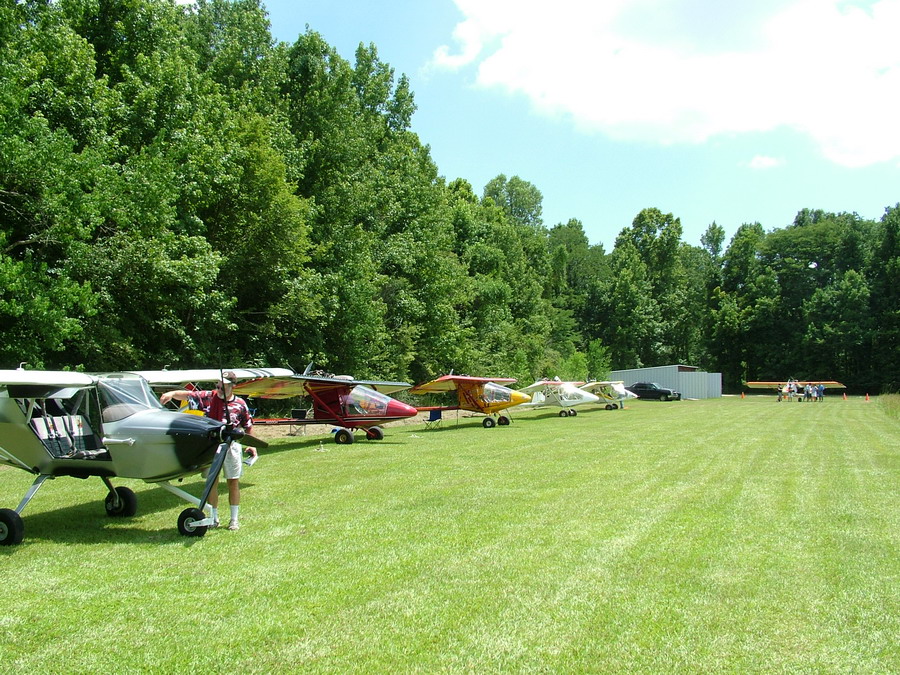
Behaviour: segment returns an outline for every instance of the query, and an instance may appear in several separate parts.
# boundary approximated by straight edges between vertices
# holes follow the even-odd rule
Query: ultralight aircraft
[[[32,484],[16,509],[0,508],[0,545],[20,544],[25,534],[21,513],[45,482],[64,475],[79,478],[99,477],[107,489],[105,508],[108,515],[126,517],[136,514],[137,500],[134,492],[126,486],[113,487],[112,478],[139,479],[159,486],[194,505],[180,513],[177,524],[180,534],[202,537],[213,520],[203,513],[211,490],[215,487],[228,448],[233,441],[264,448],[268,444],[247,434],[227,420],[219,421],[196,415],[188,415],[164,408],[149,386],[148,381],[136,373],[89,374],[61,371],[0,370],[0,462],[36,475]],[[203,492],[199,499],[169,482],[209,468]],[[292,372],[289,370],[233,369],[240,378]]]
[[[531,394],[532,401],[521,404],[522,407],[538,408],[548,406],[554,406],[562,408],[559,413],[559,417],[573,416],[577,414],[573,407],[584,404],[600,402],[600,398],[594,394],[579,388],[582,382],[565,382],[555,378],[551,380],[540,380],[519,391]]]
[[[790,378],[785,381],[780,382],[776,381],[749,381],[745,383],[748,388],[754,388],[771,389],[776,392],[778,401],[785,399],[791,401],[796,397],[800,401],[804,400],[803,394],[804,390],[807,385],[822,386],[826,389],[846,389],[845,385],[837,381],[817,380],[800,381]]]
[[[460,409],[485,414],[482,424],[485,428],[492,428],[497,424],[503,426],[510,424],[510,417],[500,411],[514,406],[529,402],[532,397],[528,394],[513,390],[500,383],[515,383],[515,378],[490,378],[451,374],[411,387],[410,394],[424,394],[456,391],[457,395],[458,405],[423,408],[419,410],[449,410]]]
[[[600,400],[605,403],[605,410],[624,409],[625,401],[630,398],[638,398],[636,394],[626,389],[624,385],[624,381],[592,381],[578,387],[584,391],[598,395]]]
[[[299,425],[320,424],[330,424],[338,427],[335,433],[335,442],[339,444],[349,444],[354,442],[354,430],[363,429],[368,440],[382,440],[385,436],[380,424],[412,417],[418,414],[416,408],[386,395],[411,387],[409,383],[388,381],[356,380],[349,376],[337,376],[317,371],[313,372],[310,365],[304,373],[272,377],[266,376],[236,384],[233,391],[238,395],[264,399],[286,399],[301,396],[309,397],[312,402],[311,415],[305,412],[289,419],[267,421],[269,423]],[[255,424],[267,424],[266,420],[254,419]]]

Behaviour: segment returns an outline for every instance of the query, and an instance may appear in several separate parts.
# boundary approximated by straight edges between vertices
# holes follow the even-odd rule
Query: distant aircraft
[[[624,409],[624,401],[630,398],[637,398],[637,395],[625,388],[624,381],[592,381],[580,386],[580,389],[598,395],[602,401],[605,401],[605,410]]]
[[[106,487],[105,510],[112,517],[131,517],[137,512],[137,495],[128,487],[112,485],[111,478],[138,479],[159,486],[194,505],[180,513],[177,524],[181,535],[202,537],[213,520],[203,513],[231,442],[265,448],[266,443],[247,434],[229,421],[217,421],[204,416],[183,414],[163,407],[144,378],[132,372],[91,374],[63,371],[19,370],[0,370],[0,462],[37,476],[16,509],[0,508],[0,545],[20,544],[24,536],[24,523],[20,515],[45,482],[65,475],[79,478],[98,477]],[[170,482],[209,469],[201,498],[190,494]],[[255,377],[266,371],[256,370]]]
[[[335,442],[339,444],[349,444],[354,442],[353,430],[363,429],[368,440],[380,440],[384,438],[384,432],[380,424],[412,417],[418,414],[418,409],[386,395],[411,387],[410,383],[387,381],[356,380],[349,376],[336,376],[319,371],[313,372],[310,365],[304,373],[278,377],[265,377],[240,383],[233,388],[238,395],[267,399],[285,399],[304,395],[312,400],[312,416],[282,421],[293,425],[316,424],[331,424],[339,427],[335,434]]]
[[[504,426],[510,423],[509,415],[499,414],[502,410],[531,401],[530,395],[510,389],[499,383],[512,383],[517,381],[513,378],[488,378],[451,374],[411,387],[410,394],[422,394],[457,391],[458,406],[439,407],[440,410],[460,409],[485,414],[482,424],[485,428],[491,428],[497,424]],[[498,416],[495,422],[493,415]]]
[[[529,407],[536,408],[548,406],[554,406],[562,408],[559,413],[559,417],[574,416],[578,413],[573,408],[582,404],[599,402],[600,398],[596,395],[579,388],[580,382],[564,382],[556,378],[552,380],[540,380],[519,391],[531,394],[531,402],[521,404],[522,407]]]
[[[778,401],[785,399],[790,401],[797,397],[799,401],[803,401],[803,395],[805,387],[809,384],[817,386],[821,385],[826,389],[846,389],[845,385],[837,381],[817,380],[800,381],[790,378],[785,381],[749,381],[745,383],[748,388],[758,388],[771,389],[776,392]]]

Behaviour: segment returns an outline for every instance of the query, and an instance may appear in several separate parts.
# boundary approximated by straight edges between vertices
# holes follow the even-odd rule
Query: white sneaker
[[[239,525],[238,521],[236,519],[232,519],[229,524],[228,526],[228,530],[234,531],[238,530],[240,526]]]
[[[214,520],[210,526],[208,527],[211,529],[217,528],[221,525],[220,524],[219,520]]]

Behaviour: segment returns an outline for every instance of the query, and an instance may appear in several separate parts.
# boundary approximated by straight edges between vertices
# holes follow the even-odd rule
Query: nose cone
[[[416,408],[400,401],[392,399],[387,406],[387,417],[401,419],[415,416],[419,413]]]
[[[530,402],[532,398],[530,394],[518,391],[512,391],[511,396],[511,401],[512,405],[518,405]]]

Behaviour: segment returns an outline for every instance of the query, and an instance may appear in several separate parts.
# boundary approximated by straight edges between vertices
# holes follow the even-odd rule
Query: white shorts
[[[222,471],[226,479],[239,479],[242,475],[242,471],[243,467],[242,458],[243,449],[241,444],[237,443],[233,443],[224,460]],[[204,469],[201,474],[204,478],[208,476],[209,469]]]

